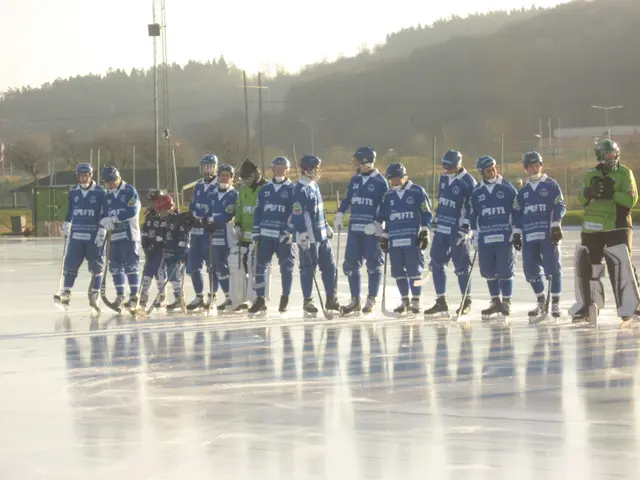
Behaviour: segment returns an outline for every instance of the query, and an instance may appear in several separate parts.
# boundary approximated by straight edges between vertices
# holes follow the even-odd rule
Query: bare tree
[[[52,140],[53,151],[55,155],[63,160],[67,165],[73,169],[82,161],[86,161],[82,154],[83,146],[76,142],[70,132],[66,131],[58,134],[53,137]]]
[[[30,175],[36,183],[41,175],[47,171],[51,156],[51,146],[50,137],[38,134],[30,134],[9,144],[8,153],[11,162],[18,166],[21,170]]]

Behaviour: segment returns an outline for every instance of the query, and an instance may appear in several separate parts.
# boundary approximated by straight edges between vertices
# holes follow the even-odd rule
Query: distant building
[[[605,127],[599,126],[597,127],[589,127],[559,128],[554,130],[553,133],[556,142],[561,141],[563,146],[576,145],[583,145],[587,142],[591,144],[595,143],[596,139],[608,138],[608,131]],[[640,140],[640,125],[616,125],[609,127],[611,138],[621,144]]]

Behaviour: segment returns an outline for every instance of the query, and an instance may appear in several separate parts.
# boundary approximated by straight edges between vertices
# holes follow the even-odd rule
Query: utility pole
[[[259,135],[260,141],[261,163],[261,169],[263,176],[265,172],[264,142],[263,114],[262,85],[261,74],[259,71],[258,76],[259,100]]]
[[[161,34],[161,28],[156,19],[156,9],[155,0],[152,0],[152,24],[148,25],[148,35],[153,38],[153,84],[154,116],[154,136],[155,150],[156,172],[156,187],[160,190],[160,178],[159,155],[159,129],[158,106],[158,95],[157,72],[157,39]]]
[[[248,97],[247,82],[246,71],[243,70],[244,95],[245,112],[246,132],[246,159],[251,157],[250,132],[250,121],[248,105]]]
[[[166,0],[160,0],[161,16],[161,28],[162,50],[163,74],[162,84],[163,92],[163,109],[164,131],[166,162],[166,187],[172,187],[171,176],[172,150],[171,145],[170,118],[168,72],[167,35],[166,8]]]

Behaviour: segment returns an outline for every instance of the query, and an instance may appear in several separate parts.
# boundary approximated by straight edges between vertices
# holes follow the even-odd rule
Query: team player
[[[576,323],[588,318],[590,306],[595,305],[601,309],[604,305],[604,292],[601,278],[604,274],[603,257],[605,257],[609,275],[617,304],[617,314],[625,321],[630,320],[639,302],[638,289],[630,260],[630,251],[632,240],[631,208],[635,206],[638,200],[637,187],[633,172],[619,162],[620,150],[617,144],[608,138],[598,143],[595,151],[598,165],[587,172],[579,198],[585,209],[580,245],[576,246],[575,260],[576,290],[576,302],[569,312]]]
[[[407,171],[404,165],[400,163],[393,163],[387,167],[386,176],[390,183],[391,187],[385,197],[377,218],[378,224],[384,222],[385,227],[381,239],[381,247],[384,252],[388,252],[391,265],[391,275],[395,280],[401,295],[401,304],[393,311],[398,314],[403,314],[410,311],[415,314],[420,313],[420,300],[422,285],[416,285],[416,281],[421,279],[425,261],[423,251],[429,246],[429,234],[433,218],[431,204],[426,192],[422,187],[408,180]],[[411,301],[408,299],[411,292]]]
[[[344,223],[344,214],[350,210],[349,230],[343,266],[344,273],[348,278],[351,297],[350,303],[342,307],[341,313],[345,315],[354,312],[359,312],[361,308],[361,280],[360,269],[365,260],[368,276],[368,295],[362,313],[371,313],[375,306],[375,300],[379,292],[382,272],[383,258],[379,243],[379,239],[382,232],[380,224],[376,222],[376,218],[388,187],[387,182],[375,167],[376,153],[371,147],[367,146],[357,149],[351,158],[357,173],[352,177],[347,189],[346,195],[339,207],[334,222],[334,227],[337,231],[341,230]]]
[[[449,315],[448,303],[446,299],[447,281],[445,269],[449,261],[453,262],[461,294],[467,291],[464,304],[455,312],[459,315],[468,314],[471,308],[471,288],[470,275],[471,269],[470,246],[470,218],[471,196],[477,182],[462,166],[462,156],[460,152],[453,150],[447,150],[442,159],[442,167],[446,172],[440,177],[438,206],[436,210],[434,236],[430,251],[431,260],[430,265],[432,271],[435,290],[437,298],[434,306],[424,311],[425,315],[430,316]]]
[[[304,299],[303,310],[310,315],[317,314],[317,308],[313,302],[312,293],[315,268],[319,265],[326,296],[326,310],[332,310],[339,311],[340,307],[335,296],[335,283],[336,265],[329,239],[332,234],[332,230],[327,223],[322,196],[317,182],[320,173],[321,159],[313,155],[305,155],[300,160],[301,175],[295,186],[291,220],[296,237],[296,242],[299,248],[300,281]]]
[[[163,227],[160,233],[162,240],[163,250],[163,258],[165,263],[168,280],[171,284],[174,295],[174,301],[166,306],[168,312],[181,306],[183,294],[183,267],[187,258],[187,252],[189,232],[193,222],[193,218],[190,211],[180,213],[174,206],[173,198],[170,195],[164,194],[158,197],[155,201],[155,209],[162,218]]]
[[[162,233],[164,226],[164,220],[161,214],[155,207],[156,201],[162,194],[161,190],[152,189],[148,192],[147,199],[150,202],[146,212],[141,233],[141,244],[146,257],[143,272],[140,296],[140,304],[142,308],[146,308],[152,281],[155,277],[159,289],[165,285],[166,273],[166,267],[163,261],[163,240]],[[165,301],[165,292],[161,292],[156,307],[161,307]]]
[[[55,301],[67,306],[70,302],[71,292],[78,274],[78,269],[86,258],[89,270],[92,275],[91,302],[97,304],[99,291],[102,284],[102,273],[104,262],[103,248],[94,242],[100,225],[101,212],[105,191],[92,180],[93,169],[89,163],[81,163],[76,168],[77,185],[69,191],[67,213],[61,229],[67,243],[67,251],[64,259],[63,274],[64,278],[63,287],[54,297]]]
[[[501,176],[497,172],[495,159],[490,156],[482,156],[477,161],[477,168],[482,178],[472,193],[471,212],[471,225],[473,241],[478,253],[481,276],[486,279],[491,299],[490,307],[481,311],[484,320],[495,314],[510,315],[511,299],[514,281],[515,252],[510,242],[513,227],[512,220],[513,205],[517,195],[515,188]]]
[[[248,311],[253,314],[266,311],[265,291],[266,275],[266,269],[275,254],[278,259],[281,273],[282,293],[279,306],[279,312],[283,313],[287,311],[293,280],[293,271],[295,260],[293,245],[292,226],[288,223],[292,210],[294,191],[294,185],[287,176],[290,168],[290,161],[285,157],[279,156],[274,158],[271,164],[273,171],[273,179],[260,189],[254,214],[254,222],[252,240],[257,250],[257,260],[255,270],[255,282],[256,300]]]
[[[253,253],[254,244],[252,239],[254,223],[254,210],[256,206],[260,188],[267,183],[256,165],[250,159],[246,159],[242,164],[239,170],[241,185],[238,189],[238,201],[234,221],[237,240],[231,250],[229,259],[232,299],[235,295],[239,304],[234,310],[239,311],[249,309],[248,300],[254,300],[253,274],[252,276],[254,254]],[[268,292],[270,274],[268,272],[265,278],[266,284],[266,292]]]
[[[543,157],[537,152],[533,151],[523,154],[523,165],[528,177],[524,186],[519,190],[514,207],[514,227],[512,235],[512,243],[515,249],[522,252],[524,274],[530,284],[537,298],[537,306],[529,312],[529,317],[538,317],[545,314],[545,286],[542,273],[551,281],[552,316],[556,318],[561,315],[559,302],[562,288],[561,258],[558,245],[563,237],[561,223],[566,210],[562,192],[557,182],[543,173]]]
[[[224,302],[216,307],[220,311],[229,310],[233,303],[230,296],[229,268],[228,259],[231,245],[235,242],[233,223],[236,208],[238,192],[233,187],[234,168],[227,164],[222,164],[218,170],[216,191],[211,197],[210,212],[204,229],[211,234],[212,250],[212,285],[211,290],[213,294],[212,304],[215,300],[219,285],[225,296]]]
[[[212,301],[210,297],[205,305],[203,293],[204,289],[203,262],[206,266],[207,270],[211,278],[211,238],[210,233],[204,230],[204,224],[211,213],[210,206],[217,189],[217,181],[216,176],[218,165],[218,158],[212,154],[205,154],[200,161],[200,172],[204,177],[195,184],[192,201],[189,206],[194,222],[190,235],[186,273],[191,276],[195,297],[187,306],[187,310],[192,311],[201,308],[205,308]]]
[[[103,244],[107,232],[111,232],[111,249],[109,261],[109,270],[112,276],[117,296],[114,304],[118,308],[124,304],[125,283],[128,283],[130,294],[129,301],[125,306],[132,310],[138,308],[139,274],[139,259],[141,238],[139,223],[139,216],[141,205],[139,197],[135,188],[121,179],[119,171],[114,166],[106,166],[102,168],[101,177],[107,188],[107,192],[104,198],[101,223],[102,228],[98,231],[96,239],[98,247]]]

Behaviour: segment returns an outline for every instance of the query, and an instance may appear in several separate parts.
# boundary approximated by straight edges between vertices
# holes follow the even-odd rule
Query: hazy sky
[[[333,59],[340,53],[348,56],[356,53],[359,45],[366,43],[370,46],[384,41],[386,34],[417,23],[427,24],[439,18],[454,14],[464,15],[470,12],[512,8],[528,5],[551,6],[569,0],[449,0],[442,2],[419,2],[415,0],[397,0],[379,3],[393,6],[393,10],[373,9],[371,0],[327,0],[314,2],[295,0],[241,0],[223,2],[208,0],[167,0],[168,54],[170,62],[184,63],[190,59],[205,60],[224,55],[227,60],[250,71],[266,70],[266,66],[278,63],[291,71],[323,58]],[[0,90],[27,84],[36,86],[56,78],[89,73],[103,73],[110,67],[118,68],[147,67],[152,64],[152,41],[147,35],[147,24],[151,22],[152,0],[0,0],[0,40],[2,59]]]

